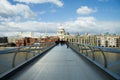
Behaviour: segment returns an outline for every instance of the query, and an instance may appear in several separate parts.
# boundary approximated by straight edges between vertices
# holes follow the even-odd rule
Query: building
[[[58,41],[59,37],[57,36],[49,36],[51,37],[40,38],[40,41],[38,42],[53,42]]]
[[[9,37],[8,38],[8,43],[16,43],[16,40],[21,40],[23,38],[21,37],[15,36],[11,36]]]
[[[119,47],[119,36],[117,35],[106,35],[102,34],[102,35],[97,36],[97,46],[108,47]]]
[[[108,47],[120,47],[120,36],[116,35],[107,35],[109,34],[105,35],[104,34],[100,35],[93,35],[85,33],[84,35],[80,36],[81,35],[67,36],[67,37],[69,40],[69,42],[73,42],[81,44],[88,44],[94,46]]]
[[[117,46],[120,47],[120,35],[119,38],[117,40]]]
[[[59,37],[60,41],[65,41],[65,38],[66,34],[64,28],[60,27],[59,28],[57,32],[57,36]]]
[[[7,46],[8,44],[8,38],[6,37],[0,37],[0,46]]]
[[[33,37],[33,32],[21,32],[17,35],[20,37]]]
[[[8,38],[6,37],[0,37],[0,43],[8,43]]]
[[[36,38],[26,37],[18,40],[16,40],[16,45],[17,47],[22,46],[27,46],[31,45],[37,41],[37,39]]]

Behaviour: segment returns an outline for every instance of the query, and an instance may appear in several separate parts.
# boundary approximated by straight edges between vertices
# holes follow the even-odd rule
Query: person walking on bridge
[[[69,42],[67,38],[66,43],[68,49],[69,47]]]

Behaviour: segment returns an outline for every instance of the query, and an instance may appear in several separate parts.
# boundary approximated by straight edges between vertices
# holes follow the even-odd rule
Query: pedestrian
[[[69,42],[67,38],[66,43],[68,49],[69,47]]]

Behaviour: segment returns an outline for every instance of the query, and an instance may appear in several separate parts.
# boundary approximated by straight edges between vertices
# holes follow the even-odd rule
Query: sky
[[[0,36],[5,35],[16,35],[16,32],[37,32],[42,33],[46,32],[51,33],[56,33],[59,27],[63,27],[64,28],[66,32],[73,33],[79,32],[81,34],[85,33],[96,34],[104,33],[108,32],[111,33],[115,33],[120,34],[120,0],[0,0]]]

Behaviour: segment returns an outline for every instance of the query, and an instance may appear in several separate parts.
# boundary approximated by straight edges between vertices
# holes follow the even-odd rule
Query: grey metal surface
[[[69,48],[68,49],[66,45],[62,45],[64,46],[57,46],[50,51],[43,57],[40,59],[35,63],[33,61],[33,66],[32,64],[26,67],[20,71],[16,74],[12,76],[9,80],[111,80],[107,78],[109,77],[105,75],[100,71],[100,70],[91,64],[86,61],[85,61],[79,56]]]

